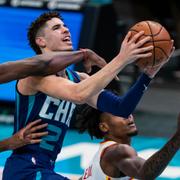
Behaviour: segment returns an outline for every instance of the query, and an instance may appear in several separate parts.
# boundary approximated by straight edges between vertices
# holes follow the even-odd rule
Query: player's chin
[[[131,136],[136,136],[138,134],[138,130],[135,128],[136,129],[132,129],[132,130],[128,132],[128,136],[133,137]]]
[[[67,51],[72,51],[73,50],[73,46],[71,45],[69,45],[65,47],[64,50]]]
[[[67,43],[66,41],[64,45],[66,49],[68,49],[72,50],[73,49],[73,45],[71,41],[68,41]]]

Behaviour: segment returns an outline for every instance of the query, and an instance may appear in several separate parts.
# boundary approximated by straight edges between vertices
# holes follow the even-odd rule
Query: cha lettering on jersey
[[[74,110],[76,106],[74,103],[68,101],[62,100],[57,99],[49,96],[47,96],[45,101],[39,113],[39,115],[42,119],[43,118],[51,120],[60,121],[60,122],[66,124],[69,128],[70,121]],[[55,110],[52,111],[52,107],[57,110],[53,111]]]

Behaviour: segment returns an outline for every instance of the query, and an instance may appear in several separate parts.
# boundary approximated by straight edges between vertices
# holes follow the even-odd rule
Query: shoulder
[[[25,78],[18,81],[17,86],[17,90],[24,95],[31,95],[35,94],[39,91],[37,87],[43,83],[44,83],[48,84],[49,82],[52,78],[56,78],[56,76],[52,75],[48,75],[50,76],[30,76]]]
[[[19,92],[24,95],[32,95],[36,93],[37,92],[33,89],[34,79],[33,77],[29,76],[29,77],[22,79],[20,79],[17,83],[17,88],[18,92]]]
[[[119,167],[118,169],[119,164],[124,162],[124,160],[131,159],[133,157],[137,156],[135,151],[131,146],[124,144],[115,144],[110,146],[109,146],[103,150],[105,151],[101,153],[100,163],[101,167],[105,173],[111,176],[112,176],[116,175],[112,173],[113,171],[115,174],[115,171],[117,176],[117,173],[119,177],[120,176],[120,172]]]
[[[137,152],[130,146],[126,144],[115,144],[115,145],[107,147],[104,151],[104,152],[103,156],[104,160],[109,161],[115,160],[119,160],[125,158],[129,158],[135,156],[137,156]]]

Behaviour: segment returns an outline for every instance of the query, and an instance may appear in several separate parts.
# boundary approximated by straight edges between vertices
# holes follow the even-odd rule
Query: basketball
[[[146,67],[151,67],[159,65],[162,62],[166,60],[169,56],[171,52],[173,45],[170,35],[166,29],[159,23],[154,21],[142,21],[137,23],[132,27],[130,29],[133,37],[137,32],[144,31],[144,35],[142,35],[139,39],[139,40],[147,36],[151,36],[151,40],[143,45],[143,47],[150,46],[148,45],[153,45],[153,48],[151,52],[152,54],[152,56],[147,58],[141,58],[136,61],[136,65],[143,69]]]

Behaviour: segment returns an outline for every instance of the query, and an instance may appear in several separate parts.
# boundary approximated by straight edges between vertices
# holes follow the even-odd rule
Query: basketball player
[[[6,83],[10,81],[22,78],[29,76],[42,76],[55,73],[61,70],[74,63],[84,60],[83,63],[86,71],[89,72],[91,71],[91,66],[96,65],[102,67],[106,65],[105,60],[92,51],[88,49],[84,49],[79,51],[63,52],[55,52],[43,54],[17,61],[12,61],[0,64],[0,83]],[[39,143],[41,140],[35,138],[39,138],[43,136],[47,135],[47,132],[35,133],[35,130],[38,130],[47,126],[47,124],[42,125],[36,124],[40,121],[39,120],[30,123],[24,128],[23,128],[17,132],[11,137],[7,139],[0,141],[0,152],[15,149],[21,147],[27,144]]]
[[[137,129],[132,114],[127,118],[116,116],[109,113],[103,112],[87,106],[87,107],[82,110],[82,114],[78,116],[77,123],[78,121],[78,128],[81,133],[87,131],[92,138],[104,139],[104,141],[100,143],[99,149],[94,156],[87,168],[85,169],[84,174],[79,180],[133,180],[134,178],[142,180],[153,180],[157,178],[163,171],[176,153],[180,147],[180,113],[178,119],[178,125],[177,130],[173,137],[165,144],[165,146],[146,160],[138,156],[137,152],[135,150],[131,145],[131,137],[137,135]]]
[[[14,129],[15,132],[24,127],[30,120],[41,118],[43,122],[48,123],[47,132],[48,130],[48,135],[38,144],[28,145],[22,148],[16,149],[8,160],[7,160],[3,174],[3,179],[24,179],[29,180],[36,179],[37,176],[44,180],[49,179],[67,179],[53,171],[55,160],[62,147],[63,140],[70,123],[73,112],[76,106],[75,104],[82,104],[86,103],[103,111],[107,111],[116,115],[128,116],[134,109],[151,80],[155,73],[142,74],[139,79],[129,92],[123,97],[117,96],[107,91],[101,91],[119,72],[123,68],[128,64],[133,62],[138,58],[151,56],[152,54],[148,52],[154,47],[150,46],[144,48],[140,47],[151,38],[147,37],[137,42],[140,36],[145,32],[141,32],[130,39],[132,33],[128,33],[123,42],[120,52],[114,59],[98,72],[90,77],[84,73],[79,73],[66,69],[54,75],[43,77],[27,77],[17,82],[17,94],[16,111]],[[55,51],[72,51],[73,49],[70,34],[68,29],[64,24],[58,13],[54,12],[49,12],[43,14],[32,23],[28,35],[30,44],[37,54],[44,54]],[[12,169],[17,162],[22,165]]]
[[[52,74],[57,72],[65,68],[70,65],[78,62],[84,60],[83,63],[86,71],[89,72],[91,71],[91,66],[96,65],[99,67],[102,67],[106,65],[106,63],[104,60],[91,50],[87,49],[84,49],[79,51],[63,52],[54,52],[36,56],[17,61],[13,61],[7,62],[0,64],[0,83],[6,83],[10,81],[18,79],[27,77],[28,76],[36,76]],[[36,125],[36,123],[32,122],[24,128],[19,131],[11,137],[7,139],[0,141],[0,152],[7,150],[19,148],[20,147],[27,144],[39,143],[41,139],[32,139],[34,138],[38,138],[46,135],[46,132],[42,133],[34,133],[34,129],[38,129],[41,125],[34,126],[32,127],[32,125]],[[32,133],[30,128],[34,128],[33,129]],[[42,129],[44,127],[42,124]],[[34,122],[38,122],[40,121],[36,121]]]

